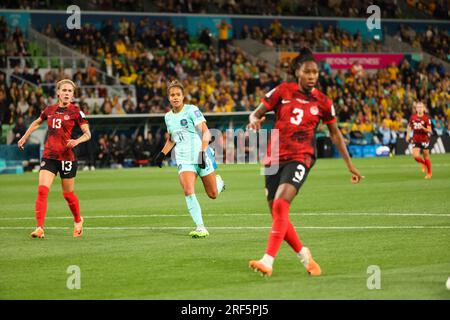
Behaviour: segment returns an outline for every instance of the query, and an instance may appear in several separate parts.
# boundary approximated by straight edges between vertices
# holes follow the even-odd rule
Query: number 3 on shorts
[[[72,161],[61,161],[62,167],[62,171],[66,172],[70,172],[72,169]]]
[[[305,173],[306,170],[304,166],[300,164],[297,166],[297,170],[295,172],[295,177],[293,179],[294,182],[299,183],[303,180]]]

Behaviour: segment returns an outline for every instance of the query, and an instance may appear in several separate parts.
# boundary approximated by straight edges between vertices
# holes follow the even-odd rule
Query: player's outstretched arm
[[[87,141],[90,140],[91,136],[91,135],[88,123],[84,124],[80,127],[83,133],[78,139],[72,139],[68,140],[67,147],[69,148],[73,148],[77,146],[77,145]]]
[[[169,135],[163,148],[154,158],[153,160],[157,166],[158,165],[161,169],[162,165],[162,163],[165,157],[172,149],[175,145],[175,142],[173,141],[172,140],[170,135]]]
[[[362,176],[353,164],[351,160],[350,156],[347,150],[345,142],[342,134],[335,123],[327,124],[330,132],[330,137],[331,139],[338,149],[344,160],[349,170],[352,174],[352,183],[358,183],[365,176]]]
[[[257,131],[260,129],[262,124],[265,120],[265,116],[264,116],[267,112],[268,111],[265,105],[261,103],[250,115],[249,118],[249,123],[247,126],[248,129],[251,129]]]
[[[18,147],[21,151],[22,150],[24,149],[24,145],[31,134],[32,133],[40,126],[43,121],[40,117],[39,117],[31,123],[31,124],[24,135],[21,138],[18,142]]]

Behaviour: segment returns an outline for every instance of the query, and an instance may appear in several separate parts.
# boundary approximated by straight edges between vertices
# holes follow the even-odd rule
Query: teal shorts
[[[198,164],[181,164],[177,165],[178,171],[179,174],[183,172],[193,172],[202,177],[206,176],[213,172],[217,169],[217,164],[211,151],[208,149],[206,153],[207,156],[205,160],[206,160],[206,167],[203,169],[200,168]]]

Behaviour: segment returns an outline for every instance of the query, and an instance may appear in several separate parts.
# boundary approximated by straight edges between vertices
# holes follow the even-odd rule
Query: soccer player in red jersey
[[[57,82],[57,89],[58,103],[54,105],[48,106],[43,110],[39,118],[33,121],[23,137],[19,140],[18,145],[19,149],[24,150],[24,145],[31,133],[35,131],[45,120],[48,126],[48,134],[44,149],[39,176],[39,182],[37,199],[35,205],[35,212],[37,223],[36,229],[31,233],[31,237],[36,238],[44,238],[44,223],[47,206],[47,198],[49,190],[57,173],[59,172],[63,194],[74,217],[74,228],[73,237],[80,237],[83,232],[83,219],[80,215],[79,201],[74,192],[75,178],[77,170],[77,163],[73,149],[79,144],[89,140],[91,136],[88,123],[83,112],[72,101],[76,87],[74,83],[69,79],[65,79]],[[72,132],[75,126],[79,126],[83,133],[78,139],[72,139]]]
[[[422,164],[422,172],[427,172],[425,179],[431,179],[432,175],[430,158],[429,157],[429,151],[430,137],[432,130],[431,122],[429,117],[425,113],[425,105],[419,101],[414,104],[415,109],[417,113],[412,115],[409,121],[406,137],[406,142],[409,143],[411,136],[411,131],[413,131],[413,135],[412,139],[413,145],[413,158],[418,162]],[[422,149],[423,155],[423,159],[420,154]]]
[[[279,155],[271,154],[271,149],[269,145],[265,164],[266,168],[265,183],[267,198],[273,221],[266,252],[262,259],[249,261],[249,267],[267,276],[272,275],[273,263],[281,244],[285,240],[292,248],[310,275],[317,276],[321,275],[321,268],[314,260],[309,249],[302,244],[296,231],[289,219],[289,210],[291,204],[307,176],[315,161],[315,129],[321,120],[328,127],[332,141],[336,145],[352,176],[352,182],[357,183],[361,180],[362,176],[352,163],[342,135],[337,126],[333,103],[327,96],[315,88],[319,74],[318,65],[309,49],[303,47],[298,57],[293,60],[292,71],[296,78],[298,83],[283,83],[266,94],[258,108],[250,114],[248,128],[259,131],[266,112],[274,111],[276,116],[275,129],[279,130],[279,141],[274,141],[273,134],[270,144],[278,143],[279,147]],[[269,175],[267,169],[275,164],[279,166],[276,174]]]

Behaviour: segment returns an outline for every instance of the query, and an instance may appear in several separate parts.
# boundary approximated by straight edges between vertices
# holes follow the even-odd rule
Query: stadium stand
[[[45,56],[45,52],[35,40],[27,40],[20,28],[9,29],[4,18],[0,15],[0,36],[4,40],[0,46],[0,116],[2,127],[1,143],[13,143],[17,132],[39,114],[45,106],[55,102],[54,82],[67,77],[73,79],[79,87],[76,101],[87,115],[112,115],[161,114],[168,111],[168,104],[165,97],[167,82],[175,78],[180,79],[185,84],[188,100],[210,113],[250,111],[256,107],[265,93],[285,79],[290,70],[285,61],[273,66],[263,59],[254,57],[230,40],[227,45],[220,46],[217,40],[206,27],[193,37],[185,28],[176,27],[166,20],[143,18],[133,21],[123,18],[115,25],[111,19],[104,19],[97,24],[83,24],[81,31],[70,31],[60,24],[48,24],[40,30],[42,36],[56,39],[58,43],[90,58],[92,62],[75,68],[64,65],[63,60]],[[418,61],[406,56],[399,65],[393,64],[380,70],[365,70],[358,64],[347,70],[332,70],[326,62],[321,62],[320,88],[334,101],[340,127],[349,144],[356,145],[382,144],[392,146],[404,136],[413,99],[426,100],[436,137],[449,135],[450,117],[449,74],[440,60]],[[273,18],[268,28],[263,26],[243,27],[240,33],[234,33],[234,39],[252,39],[282,51],[296,51],[305,44],[317,51],[334,52],[382,52],[386,50],[383,43],[365,39],[358,33],[351,33],[336,26],[323,27],[320,23],[311,23],[311,28],[297,29],[283,26],[277,18]],[[87,160],[89,167],[148,165],[148,157],[164,139],[164,131],[150,131],[123,134],[116,131],[98,134],[89,148],[96,155]],[[445,30],[430,26],[426,32],[415,33],[406,24],[398,29],[397,38],[448,63],[448,35]],[[261,14],[244,1],[238,5],[217,1],[209,4],[219,12],[231,12],[235,14]],[[114,10],[141,3],[143,7],[149,6],[155,10],[162,6],[160,1],[130,1],[114,2],[103,1],[104,9],[94,5],[91,9]],[[421,6],[401,3],[391,10],[400,16],[406,12],[427,11],[437,18],[442,16],[442,4],[437,1],[435,9],[431,10]],[[274,1],[266,1],[268,10],[277,10],[284,15],[302,12],[300,8],[288,8],[282,1],[278,8]],[[122,84],[134,86],[134,90],[121,95],[111,90],[111,79],[119,79]],[[327,7],[326,12],[337,10],[337,15],[351,16],[356,13],[340,12],[340,7],[349,5],[350,1],[330,1],[335,4]],[[201,1],[188,1],[181,11],[198,12]],[[21,1],[21,5],[39,9],[40,1]],[[169,12],[181,4],[172,0],[166,8]],[[324,127],[318,127],[318,135],[328,135]],[[314,2],[319,10],[323,10],[323,1]],[[14,6],[16,2],[6,2],[5,7]],[[393,0],[385,3],[395,6]],[[356,11],[359,5],[351,5]]]

